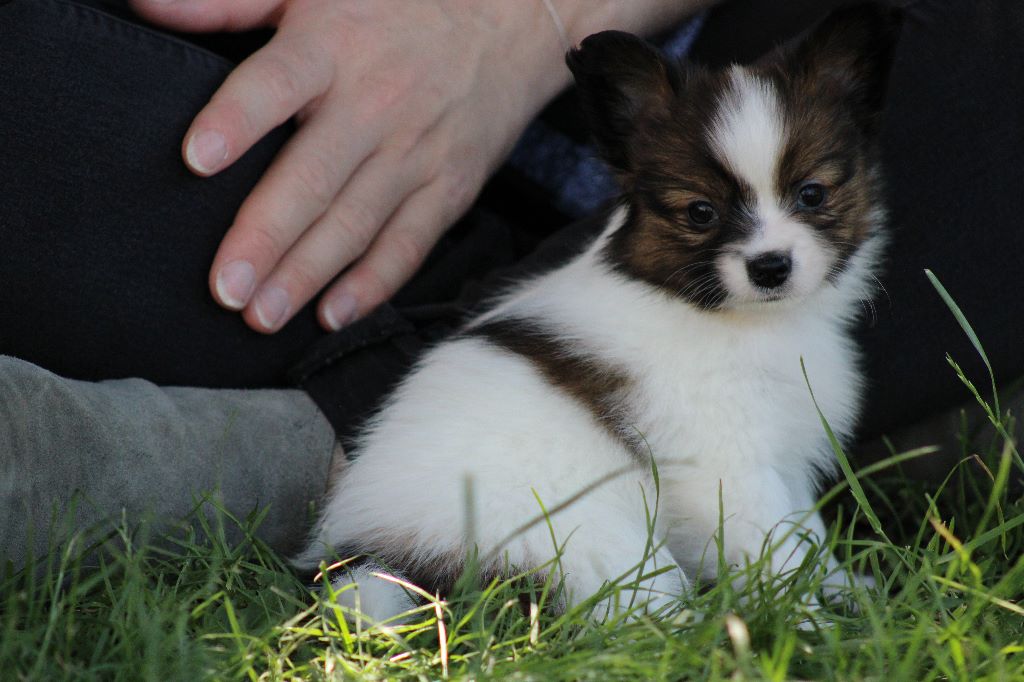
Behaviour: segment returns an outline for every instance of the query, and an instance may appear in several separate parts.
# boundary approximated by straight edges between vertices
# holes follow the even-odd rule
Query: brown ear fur
[[[781,54],[786,69],[801,76],[811,96],[844,101],[854,112],[863,131],[872,136],[876,133],[885,98],[890,70],[903,19],[903,11],[878,2],[868,2],[845,7],[835,11],[793,47],[783,48]],[[776,54],[765,59],[778,59],[780,55]]]
[[[630,172],[629,143],[642,117],[665,112],[680,87],[681,76],[678,67],[667,60],[662,53],[645,41],[631,34],[617,31],[605,31],[588,37],[566,55],[566,62],[575,78],[582,107],[594,138],[605,160],[618,172]]]

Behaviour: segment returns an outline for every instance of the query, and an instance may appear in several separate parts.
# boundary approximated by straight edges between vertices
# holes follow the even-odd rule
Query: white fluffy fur
[[[731,166],[761,192],[764,228],[745,248],[749,251],[792,249],[798,289],[783,301],[755,305],[745,273],[720,264],[736,305],[710,313],[610,269],[599,253],[610,235],[624,223],[625,209],[618,209],[601,235],[585,252],[561,268],[516,286],[497,306],[474,323],[508,317],[525,318],[572,341],[575,350],[630,376],[629,415],[657,463],[661,497],[656,494],[651,472],[579,402],[547,382],[530,361],[471,335],[444,342],[426,355],[366,431],[353,461],[335,487],[304,561],[315,562],[336,547],[395,543],[425,564],[434,558],[461,557],[475,544],[484,559],[523,568],[545,564],[562,547],[561,568],[570,601],[582,600],[643,562],[649,535],[646,515],[658,504],[654,540],[662,544],[645,568],[677,567],[649,582],[641,597],[656,606],[676,600],[687,584],[687,575],[715,575],[720,494],[724,509],[724,561],[734,565],[761,554],[767,534],[777,539],[802,524],[771,556],[776,574],[797,566],[810,548],[798,536],[824,538],[824,525],[813,509],[817,476],[832,467],[831,451],[800,369],[802,357],[819,406],[838,435],[850,434],[857,412],[861,381],[846,330],[863,296],[878,246],[876,237],[860,248],[836,283],[825,280],[823,245],[804,227],[780,214],[766,174],[774,173],[782,136],[778,105],[769,87],[736,71],[734,95],[711,131]],[[550,511],[597,482],[602,482],[544,522],[528,524],[542,513],[537,497]]]
[[[366,563],[350,571],[339,572],[331,580],[332,587],[336,593],[336,603],[354,613],[357,612],[375,624],[399,625],[402,619],[397,617],[415,608],[417,604],[414,597],[404,588],[398,584],[380,577],[381,573],[387,575],[387,570],[373,563]]]

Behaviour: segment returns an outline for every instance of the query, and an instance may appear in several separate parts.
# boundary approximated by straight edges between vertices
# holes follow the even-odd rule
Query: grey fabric
[[[275,548],[286,553],[297,549],[309,524],[311,506],[324,492],[335,444],[333,429],[305,393],[293,390],[220,390],[160,387],[142,380],[130,379],[92,383],[67,380],[31,364],[0,355],[0,564],[9,559],[20,567],[28,556],[41,556],[52,539],[51,526],[66,527],[65,533],[125,518],[130,524],[148,517],[161,529],[188,514],[205,493],[240,519],[257,509],[270,508],[257,534]]]

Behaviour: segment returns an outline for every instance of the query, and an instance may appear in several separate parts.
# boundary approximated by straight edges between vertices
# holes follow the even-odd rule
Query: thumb
[[[159,26],[173,30],[192,32],[241,31],[276,24],[286,0],[130,0],[131,7],[137,14]]]

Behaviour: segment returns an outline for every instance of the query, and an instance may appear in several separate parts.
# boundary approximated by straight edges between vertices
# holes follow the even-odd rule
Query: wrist
[[[509,97],[506,104],[512,107],[508,113],[522,119],[523,124],[531,118],[553,97],[570,84],[571,75],[564,61],[567,48],[551,15],[542,0],[456,0],[453,4],[459,14],[470,21],[462,27],[481,37],[483,59],[490,62],[496,69]]]
[[[565,63],[565,52],[591,34],[606,30],[620,30],[646,36],[671,27],[701,9],[714,4],[716,0],[563,0],[492,0],[486,3],[479,0],[464,0],[489,17],[491,22],[509,35],[516,36],[509,48],[524,58],[523,69],[517,75],[528,82],[528,92],[531,99],[539,100],[538,109],[572,81]]]

